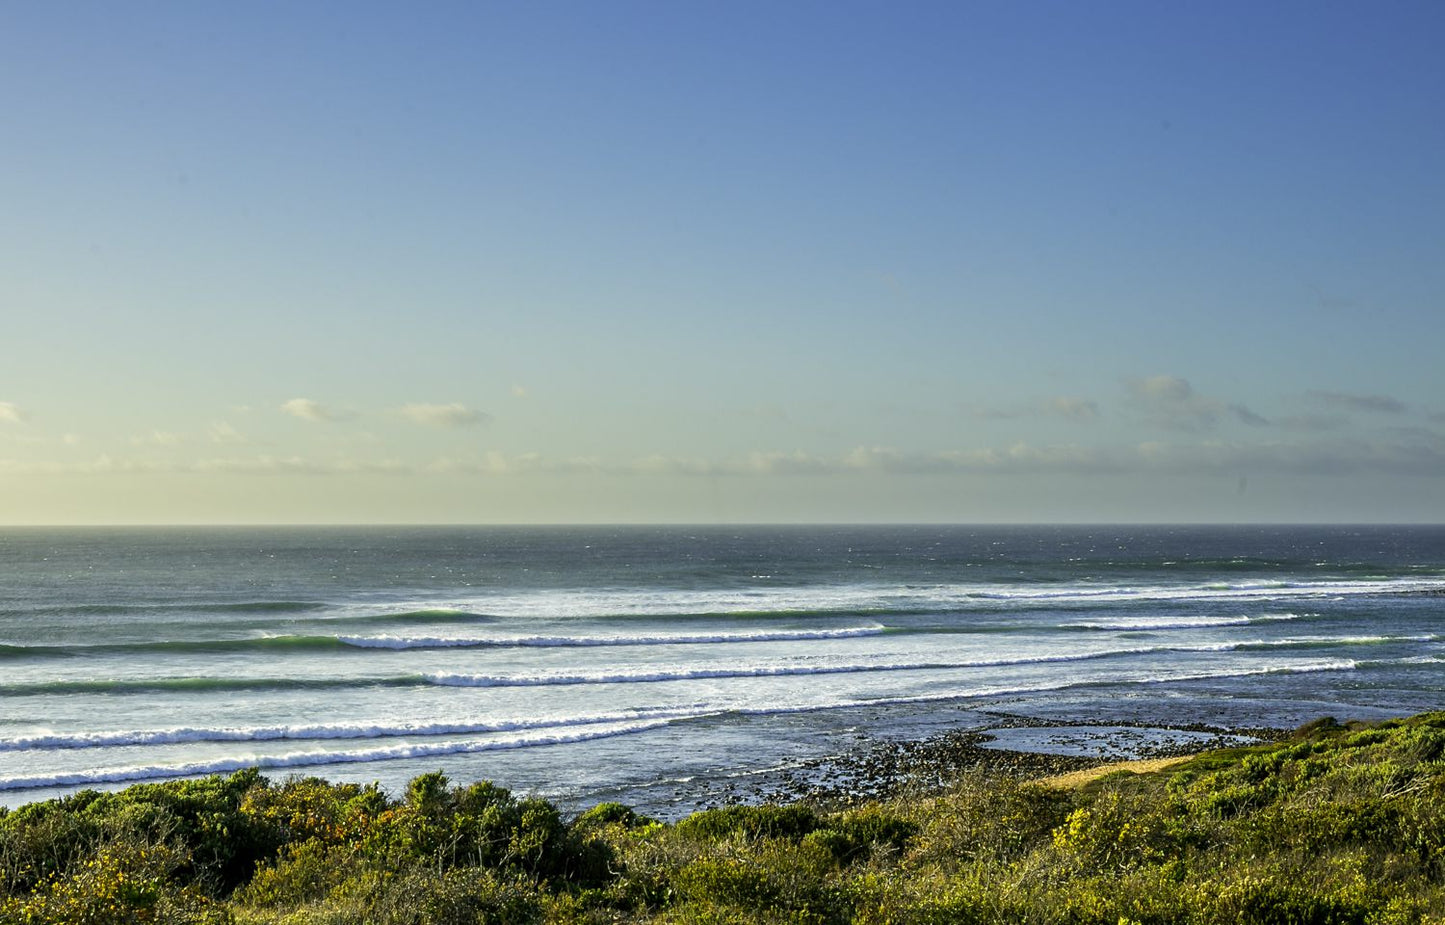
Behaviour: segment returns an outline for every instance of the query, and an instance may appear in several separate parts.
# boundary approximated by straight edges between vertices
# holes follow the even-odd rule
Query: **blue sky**
[[[1439,521],[1445,518],[1445,260],[1443,7],[1438,4],[880,3],[619,4],[24,4],[0,12],[0,523],[784,521]]]

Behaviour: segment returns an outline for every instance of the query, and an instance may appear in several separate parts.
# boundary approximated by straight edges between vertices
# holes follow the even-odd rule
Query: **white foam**
[[[449,742],[330,752],[301,752],[279,755],[256,755],[172,765],[129,766],[35,776],[0,776],[0,790],[10,790],[189,777],[233,772],[254,767],[265,769],[373,762],[515,749],[586,741],[641,732],[664,726],[672,720],[657,719],[651,721],[612,725],[602,729],[478,742]]]
[[[859,584],[707,591],[630,589],[594,590],[555,590],[461,598],[407,600],[388,605],[397,611],[454,610],[505,618],[546,619],[684,615],[697,616],[727,616],[736,614],[914,612],[939,609],[962,610],[1017,605],[1146,601],[1284,599],[1445,591],[1445,577],[1366,579],[1322,579],[1306,581],[1259,580],[1187,584],[1115,585],[1076,583],[1043,586],[951,583],[906,586]],[[377,604],[351,605],[369,616],[377,616]]]
[[[492,635],[459,637],[379,635],[339,637],[342,642],[355,647],[397,649],[471,647],[578,647],[674,645],[720,643],[738,643],[838,639],[878,635],[885,631],[882,625],[872,624],[868,626],[825,630],[789,630],[692,634],[555,636]]]
[[[1136,617],[1121,617],[1093,620],[1084,620],[1062,624],[1060,628],[1075,629],[1095,629],[1133,631],[1193,629],[1248,625],[1258,623],[1294,620],[1300,618],[1300,614],[1286,613],[1280,614],[1243,615],[1228,617],[1144,616]]]
[[[1059,663],[1169,651],[1181,651],[1178,647],[1149,646],[1058,654],[980,660],[790,665],[764,665],[734,668],[726,667],[680,667],[638,671],[527,675],[472,675],[439,673],[426,676],[430,683],[445,686],[474,687],[557,686],[593,684],[619,684],[739,678],[762,678],[856,673],[928,671]]]
[[[84,785],[227,773],[252,767],[271,769],[420,758],[570,743],[648,731],[679,720],[697,719],[726,712],[735,715],[776,715],[871,707],[945,702],[1038,693],[1104,685],[1142,685],[1265,675],[1355,670],[1361,663],[1350,659],[1306,662],[1276,662],[1252,668],[1227,667],[1216,671],[1183,671],[1114,679],[1060,680],[1053,683],[959,689],[945,693],[769,707],[741,707],[727,710],[661,711],[620,722],[611,717],[578,718],[575,723],[603,727],[541,735],[525,735],[482,742],[447,742],[328,752],[298,752],[279,755],[255,755],[171,765],[132,766],[33,776],[0,776],[0,790]],[[370,727],[344,727],[353,733]],[[315,727],[312,731],[342,727]]]
[[[1275,663],[1248,669],[1236,669],[1212,672],[1162,674],[1133,680],[1127,683],[1151,684],[1276,674],[1287,674],[1357,670],[1362,663],[1354,660],[1331,660],[1322,662],[1300,663]]]
[[[74,749],[162,745],[207,742],[258,742],[288,740],[356,739],[498,733],[646,720],[669,720],[704,715],[695,710],[645,710],[596,715],[529,720],[459,723],[443,723],[294,725],[259,727],[186,727],[106,733],[48,734],[0,739],[0,751]]]

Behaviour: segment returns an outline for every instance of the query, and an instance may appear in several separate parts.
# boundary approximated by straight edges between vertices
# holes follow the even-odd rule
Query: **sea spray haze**
[[[849,747],[859,736],[911,736],[944,726],[995,722],[997,711],[1065,719],[1291,725],[1325,714],[1376,718],[1445,707],[1440,676],[1445,650],[1445,529],[1418,527],[1195,527],[379,528],[329,529],[10,529],[0,536],[0,801],[13,805],[89,787],[253,767],[396,787],[438,767],[458,782],[488,778],[577,807],[616,797],[661,812],[685,810],[688,778],[754,771]]]

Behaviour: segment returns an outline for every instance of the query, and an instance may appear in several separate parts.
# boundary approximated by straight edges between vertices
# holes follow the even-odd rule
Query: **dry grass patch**
[[[1110,774],[1118,772],[1126,772],[1134,774],[1146,774],[1161,771],[1188,761],[1197,756],[1189,755],[1157,759],[1146,759],[1117,762],[1039,779],[1035,783],[1055,789],[1076,789]]]

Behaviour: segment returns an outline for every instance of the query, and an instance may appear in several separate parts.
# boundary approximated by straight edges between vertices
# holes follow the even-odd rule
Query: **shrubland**
[[[207,923],[241,925],[450,925],[454,923],[977,923],[1383,925],[1445,922],[1445,712],[1369,725],[1318,721],[1279,743],[1211,752],[1153,774],[1114,773],[1073,788],[982,772],[964,774],[945,790],[841,809],[796,805],[734,806],[698,812],[674,824],[659,823],[618,804],[602,804],[568,820],[548,801],[521,798],[489,782],[455,787],[438,773],[417,778],[399,798],[368,787],[306,779],[271,782],[255,773],[144,785],[28,805],[0,815],[0,923]]]

